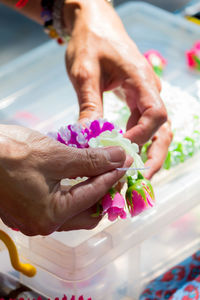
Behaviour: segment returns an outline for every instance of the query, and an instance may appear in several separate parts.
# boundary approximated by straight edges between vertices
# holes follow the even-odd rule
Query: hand
[[[169,121],[160,127],[160,128],[156,133],[152,139],[152,143],[149,147],[147,151],[147,162],[144,164],[149,167],[151,167],[145,172],[144,176],[148,179],[151,179],[154,174],[158,171],[159,171],[162,166],[164,162],[168,152],[168,148],[173,138],[170,121]]]
[[[139,51],[134,43],[127,34],[119,18],[113,9],[105,0],[67,0],[64,9],[64,19],[66,23],[66,27],[71,36],[66,55],[66,61],[68,72],[78,96],[80,107],[80,119],[94,119],[102,116],[103,112],[102,105],[102,95],[104,91],[115,89],[119,87],[122,89],[127,103],[131,111],[131,114],[125,136],[135,143],[141,145],[147,142],[167,119],[167,115],[165,107],[159,95],[160,89],[160,81],[154,73],[150,65]]]
[[[94,206],[106,193],[125,173],[114,169],[118,167],[129,166],[132,162],[126,156],[123,150],[119,147],[111,147],[100,149],[77,149],[68,147],[58,142],[35,131],[18,126],[0,125],[0,216],[4,223],[13,228],[17,228],[27,235],[46,235],[51,233],[56,230],[89,229],[97,225],[100,219],[95,219],[90,216],[94,211]],[[68,191],[62,188],[60,184],[61,179],[79,177],[87,176],[91,178],[86,181],[74,187]]]

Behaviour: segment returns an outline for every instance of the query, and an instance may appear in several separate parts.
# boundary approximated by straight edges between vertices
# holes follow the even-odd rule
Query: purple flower
[[[63,127],[60,128],[57,134],[56,140],[68,146],[79,148],[87,148],[89,147],[88,143],[91,138],[94,138],[99,136],[102,132],[107,131],[111,131],[116,128],[115,127],[112,123],[106,121],[106,120],[98,119],[100,120],[95,120],[89,123],[87,127],[85,128],[81,126],[81,125],[77,123],[73,125],[70,125]],[[52,136],[54,135],[50,134],[48,135]],[[119,132],[122,133],[122,131]]]
[[[124,209],[125,207],[125,201],[122,195],[119,193],[113,188],[109,191],[109,193],[104,196],[101,203],[103,211],[103,215],[108,214],[108,218],[110,221],[114,221],[115,220],[119,217],[122,219],[125,219],[126,217],[126,213]]]
[[[115,127],[114,124],[111,123],[105,120],[99,119],[100,120],[95,120],[91,122],[87,128],[85,128],[84,132],[87,137],[86,137],[88,141],[92,138],[98,137],[102,132],[107,131],[111,131],[116,128]]]
[[[62,143],[66,144],[68,146],[79,148],[87,148],[88,146],[88,142],[85,136],[84,135],[84,131],[81,125],[80,124],[76,124],[74,125],[70,125],[63,127],[60,128],[57,135],[57,140]]]
[[[133,181],[131,177],[128,177],[128,188],[126,194],[126,202],[129,209],[129,211],[132,217],[133,217],[139,214],[145,210],[150,207],[153,207],[155,203],[155,199],[153,190],[151,185],[149,181],[146,179],[139,173],[139,179],[134,181]]]

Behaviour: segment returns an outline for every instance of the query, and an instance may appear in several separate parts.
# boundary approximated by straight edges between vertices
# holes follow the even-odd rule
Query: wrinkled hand
[[[90,216],[94,211],[94,206],[124,173],[120,171],[114,170],[118,167],[129,166],[132,162],[126,156],[123,150],[119,147],[110,147],[102,149],[77,149],[68,147],[49,138],[35,131],[18,126],[0,125],[0,216],[4,223],[13,228],[17,228],[25,234],[30,235],[46,235],[51,233],[56,230],[89,229],[95,227],[100,219],[95,219]],[[78,176],[84,176],[91,177],[87,181],[74,187],[68,191],[61,188],[60,181],[64,178],[73,178]]]
[[[165,107],[160,97],[160,81],[154,73],[150,65],[139,51],[134,43],[127,34],[119,18],[112,7],[107,4],[105,0],[67,0],[65,8],[65,14],[66,26],[72,37],[69,43],[66,55],[66,61],[68,72],[78,96],[80,107],[80,119],[94,119],[102,116],[103,112],[102,103],[102,95],[104,91],[120,88],[123,92],[126,101],[131,111],[131,115],[125,136],[140,145],[148,141],[167,119],[167,115]],[[72,13],[74,8],[74,14]]]
[[[72,37],[69,43],[66,55],[67,70],[78,96],[80,108],[80,119],[83,123],[85,119],[95,119],[103,116],[102,96],[104,91],[111,90],[119,91],[128,105],[131,111],[131,115],[128,121],[125,136],[137,144],[142,145],[154,136],[152,146],[149,152],[151,170],[147,176],[150,178],[163,164],[171,138],[171,133],[168,125],[160,128],[167,120],[167,115],[165,107],[160,97],[160,92],[161,88],[160,81],[147,61],[139,51],[134,43],[127,34],[119,18],[111,7],[107,4],[105,0],[68,0],[65,8],[66,20],[66,26]],[[73,15],[73,19],[69,17]]]

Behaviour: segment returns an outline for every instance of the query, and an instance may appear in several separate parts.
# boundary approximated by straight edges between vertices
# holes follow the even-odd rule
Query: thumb
[[[117,147],[95,148],[80,149],[59,145],[62,146],[60,150],[55,153],[55,157],[50,160],[55,163],[52,165],[52,173],[55,179],[59,180],[65,178],[87,177],[91,177],[99,175],[115,169],[124,165],[126,155],[124,151],[121,147]]]

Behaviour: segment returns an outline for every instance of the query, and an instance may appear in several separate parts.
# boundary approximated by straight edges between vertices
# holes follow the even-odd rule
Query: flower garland
[[[117,190],[116,186],[112,187],[97,205],[97,212],[92,216],[96,217],[102,215],[107,215],[110,221],[115,221],[118,217],[122,219],[126,219],[128,211],[131,217],[133,217],[150,207],[154,206],[155,200],[154,193],[151,185],[137,169],[142,169],[144,165],[138,153],[139,149],[138,145],[123,137],[123,132],[113,124],[104,119],[100,119],[87,123],[85,128],[78,124],[70,125],[60,128],[57,132],[47,134],[51,137],[67,146],[78,148],[86,148],[90,147],[95,148],[110,146],[121,146],[126,152],[128,154],[133,157],[134,161],[130,168],[127,171],[125,175],[120,181],[127,183],[128,187],[125,197]],[[86,179],[77,178],[76,180],[69,180],[70,184],[72,185],[76,184]]]

